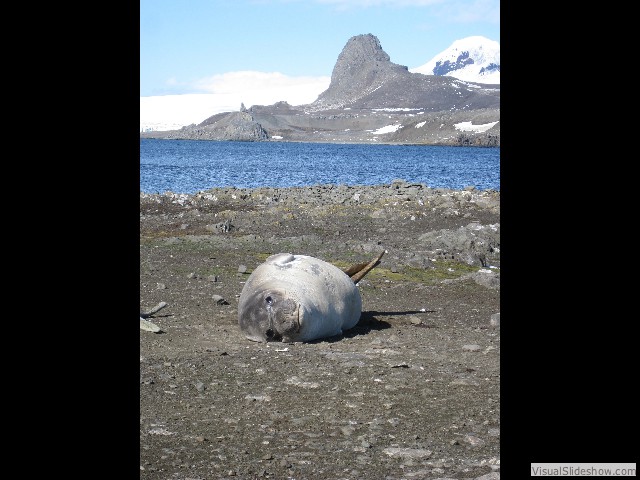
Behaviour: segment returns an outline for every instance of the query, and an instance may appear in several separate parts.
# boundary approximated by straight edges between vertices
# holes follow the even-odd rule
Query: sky
[[[253,105],[269,105],[282,100],[294,105],[311,103],[329,86],[331,74],[340,53],[351,36],[370,33],[376,36],[392,62],[412,68],[421,66],[462,38],[478,35],[500,43],[500,0],[140,0],[140,129],[167,130],[202,121],[214,114],[226,111],[238,111],[242,102],[248,108]]]

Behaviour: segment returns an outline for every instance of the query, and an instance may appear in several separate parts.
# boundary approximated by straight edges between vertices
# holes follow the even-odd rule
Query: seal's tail
[[[380,264],[380,260],[386,251],[384,249],[378,256],[368,263],[355,264],[343,271],[353,280],[354,284],[356,284],[370,271],[375,267]]]

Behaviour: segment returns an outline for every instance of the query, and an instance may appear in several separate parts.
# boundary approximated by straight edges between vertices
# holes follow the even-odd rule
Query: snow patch
[[[372,132],[372,133],[377,135],[379,134],[383,134],[395,132],[403,126],[401,124],[391,124],[393,125],[388,125],[380,128]]]
[[[484,84],[500,84],[500,43],[481,36],[471,36],[453,42],[451,46],[420,67],[408,69],[413,73],[420,73],[428,75],[433,75],[436,69],[448,63],[458,66],[455,70],[448,71],[445,75],[465,81]],[[466,56],[469,63],[460,65],[459,60]]]
[[[463,131],[471,131],[479,133],[480,132],[484,132],[488,130],[498,123],[498,121],[485,124],[475,125],[470,122],[463,122],[455,124],[454,123],[454,127],[458,130]]]
[[[376,108],[371,110],[378,111],[396,112],[403,111],[408,111],[421,110],[421,108],[410,108],[406,107],[400,108],[390,108],[387,107],[383,108]]]

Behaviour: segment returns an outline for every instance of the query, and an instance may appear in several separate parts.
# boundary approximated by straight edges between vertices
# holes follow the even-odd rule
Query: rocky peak
[[[350,38],[340,54],[334,67],[329,88],[318,97],[314,106],[318,108],[332,108],[345,106],[354,102],[377,88],[390,79],[400,74],[408,74],[408,68],[391,62],[388,54],[384,51],[378,38],[372,34],[362,34]]]
[[[352,76],[358,73],[363,69],[371,69],[381,62],[390,62],[390,56],[383,50],[378,38],[371,34],[364,34],[351,37],[346,44],[339,56],[332,72],[332,82],[341,80],[348,76]]]

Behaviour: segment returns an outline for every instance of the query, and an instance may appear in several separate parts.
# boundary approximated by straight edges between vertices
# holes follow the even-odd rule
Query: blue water
[[[341,144],[273,142],[249,142],[140,139],[140,191],[147,193],[162,193],[166,191],[191,194],[214,187],[278,187],[307,186],[324,184],[365,185],[389,184],[393,179],[402,179],[436,188],[462,189],[470,185],[482,190],[491,189],[500,190],[500,148],[397,145]]]

